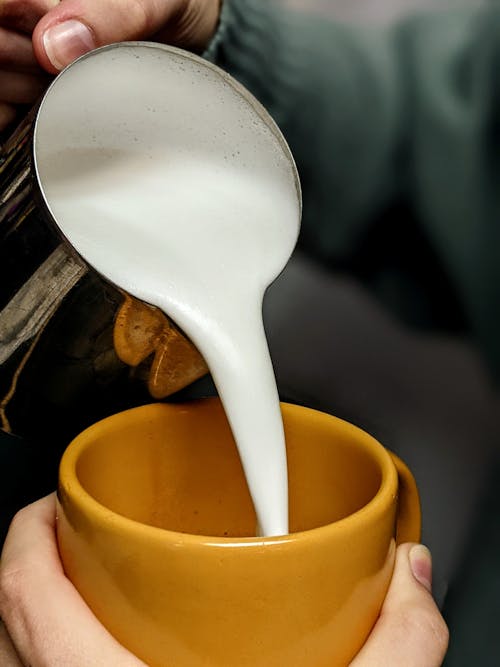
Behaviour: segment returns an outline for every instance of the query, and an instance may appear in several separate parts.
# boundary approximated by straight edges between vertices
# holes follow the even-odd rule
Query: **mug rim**
[[[64,497],[70,498],[73,505],[104,528],[136,535],[140,534],[150,540],[158,540],[195,547],[265,548],[330,537],[337,533],[345,534],[358,529],[368,517],[375,521],[397,497],[398,474],[389,452],[382,444],[367,432],[351,423],[333,415],[301,405],[284,402],[280,402],[284,418],[293,412],[306,413],[314,420],[333,422],[345,432],[352,435],[356,444],[369,453],[376,462],[381,473],[380,487],[368,502],[356,511],[336,521],[312,528],[283,535],[264,537],[229,537],[191,534],[150,525],[130,518],[103,505],[83,487],[77,475],[76,468],[79,457],[94,441],[94,434],[114,430],[117,422],[135,421],[138,414],[143,422],[145,415],[170,410],[192,409],[198,404],[222,404],[217,396],[178,403],[153,402],[116,413],[96,422],[78,434],[69,444],[63,454],[59,465],[57,499],[64,511]]]

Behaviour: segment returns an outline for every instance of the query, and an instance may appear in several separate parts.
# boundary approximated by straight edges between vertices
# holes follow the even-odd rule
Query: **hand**
[[[94,48],[118,41],[148,39],[202,52],[215,32],[219,17],[221,0],[62,0],[0,0],[0,132],[13,120],[18,105],[32,103],[38,98],[49,82],[46,73],[55,74],[75,59]]]
[[[114,665],[121,667],[146,667],[143,663],[122,647],[99,623],[64,574],[58,553],[55,532],[55,496],[51,495],[25,508],[14,519],[5,544],[0,563],[0,612],[12,641],[0,630],[0,655],[2,667],[61,665],[67,667],[96,667]],[[406,544],[398,548],[393,579],[379,618],[367,642],[350,667],[438,667],[444,658],[448,640],[447,628],[430,594],[431,561],[427,551],[423,546]]]
[[[0,664],[4,667],[20,667],[27,665],[34,667],[63,665],[67,667],[147,667],[144,663],[121,646],[97,620],[65,575],[59,557],[55,533],[56,510],[55,493],[23,509],[14,518],[5,543],[0,562],[0,616],[3,620],[8,634],[0,629]]]
[[[14,120],[19,105],[30,105],[36,101],[48,84],[49,78],[39,65],[33,51],[31,35],[39,19],[54,6],[54,0],[31,0],[27,2],[19,0],[0,0],[0,132]]]
[[[38,62],[49,72],[56,73],[79,56],[98,46],[129,40],[152,39],[158,42],[167,43],[195,51],[201,51],[206,47],[216,28],[219,16],[221,0],[64,0],[41,19],[33,33],[33,46]]]
[[[431,557],[427,549],[421,545],[403,544],[397,548],[395,567],[393,577],[379,617],[367,641],[362,649],[351,663],[349,667],[438,667],[442,664],[448,645],[448,629],[431,595]]]

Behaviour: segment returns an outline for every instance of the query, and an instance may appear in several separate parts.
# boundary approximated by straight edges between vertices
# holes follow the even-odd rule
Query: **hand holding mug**
[[[447,630],[430,593],[431,563],[427,550],[420,545],[394,545],[418,539],[420,518],[417,492],[410,471],[366,433],[334,417],[296,406],[282,405],[288,449],[291,534],[279,538],[256,538],[254,512],[236,450],[221,405],[214,399],[189,404],[144,406],[115,415],[88,428],[70,444],[61,462],[58,498],[49,497],[22,511],[14,522],[5,545],[0,568],[0,612],[20,654],[27,664],[55,664],[53,656],[66,665],[100,664],[93,652],[105,656],[105,664],[142,665],[131,661],[136,654],[149,665],[201,665],[208,659],[216,665],[330,665],[364,667],[400,665],[439,666],[446,648]]]
[[[0,610],[9,634],[0,626],[0,661],[3,667],[14,667],[63,664],[67,667],[96,667],[112,665],[119,667],[145,667],[144,663],[120,646],[96,619],[64,574],[58,554],[55,530],[56,496],[51,495],[22,510],[13,522],[2,555],[0,573]],[[351,663],[351,667],[401,667],[439,667],[444,657],[448,639],[447,629],[430,593],[431,562],[427,550],[420,545],[404,544],[397,549],[393,578],[379,618],[370,636],[359,654]]]
[[[0,615],[6,627],[0,629],[0,662],[3,667],[13,667],[49,665],[64,665],[68,667],[146,667],[143,663],[118,644],[93,615],[69,580],[65,577],[58,553],[55,528],[56,522],[55,493],[30,505],[18,513],[13,521],[5,543],[0,562]]]

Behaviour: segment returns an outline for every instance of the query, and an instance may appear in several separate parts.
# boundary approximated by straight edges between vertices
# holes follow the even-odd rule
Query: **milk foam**
[[[168,53],[151,46],[124,46],[100,51],[76,64],[54,83],[43,103],[35,131],[35,160],[44,197],[62,232],[87,262],[117,285],[137,297],[162,309],[186,332],[204,356],[211,371],[237,444],[262,531],[267,535],[288,533],[287,471],[283,428],[276,385],[262,322],[262,300],[265,289],[284,266],[296,242],[300,219],[300,196],[293,163],[278,131],[249,102],[244,95],[217,71],[178,52]]]

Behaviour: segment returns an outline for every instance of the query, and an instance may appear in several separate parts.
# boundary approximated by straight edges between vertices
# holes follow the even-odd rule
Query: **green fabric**
[[[288,12],[271,2],[255,0],[226,0],[219,32],[206,55],[245,84],[268,109],[284,132],[297,162],[304,190],[302,246],[332,267],[356,274],[405,320],[420,327],[464,333],[474,338],[497,377],[500,373],[500,297],[498,149],[499,141],[500,9],[493,6],[419,15],[389,28],[361,28]]]

